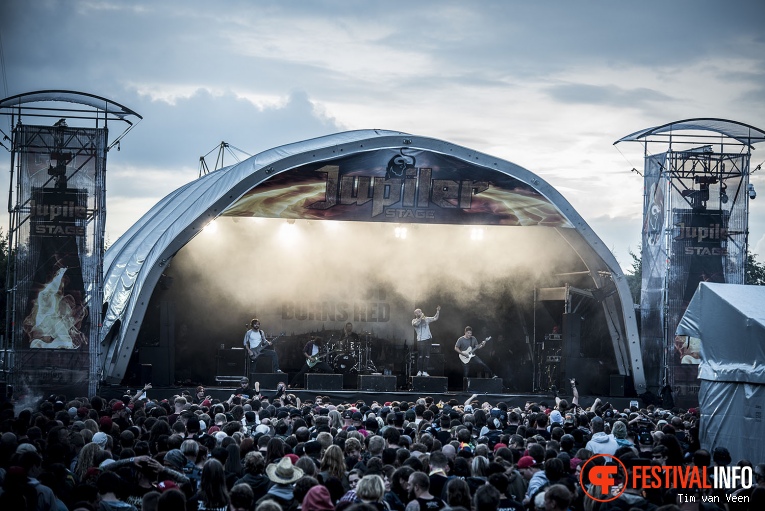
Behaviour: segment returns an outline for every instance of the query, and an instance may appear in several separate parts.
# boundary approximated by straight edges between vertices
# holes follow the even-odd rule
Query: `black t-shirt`
[[[249,384],[246,386],[240,387],[234,390],[234,394],[237,395],[245,395],[249,397],[253,397],[257,394],[254,389]]]
[[[419,506],[420,511],[431,510],[439,510],[446,507],[444,502],[438,497],[433,497],[432,499],[428,500],[421,498],[416,499],[420,507]]]

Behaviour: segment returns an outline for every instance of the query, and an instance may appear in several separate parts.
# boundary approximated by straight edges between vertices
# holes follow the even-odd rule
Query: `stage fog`
[[[593,287],[578,273],[587,270],[553,228],[490,226],[405,224],[220,217],[177,253],[156,288],[138,339],[138,350],[168,342],[174,358],[175,381],[214,384],[220,349],[240,348],[248,321],[258,317],[269,338],[283,333],[275,345],[283,371],[296,372],[304,360],[300,352],[309,335],[316,334],[331,342],[348,321],[369,345],[377,371],[404,374],[407,354],[413,347],[412,311],[419,306],[429,317],[441,305],[441,319],[431,325],[435,343],[441,344],[440,355],[433,358],[451,378],[461,379],[460,365],[452,346],[468,324],[479,339],[492,338],[480,355],[512,390],[532,390],[534,345],[561,324],[563,302],[534,302],[534,288],[564,286]],[[613,352],[601,307],[592,299],[579,304],[584,355],[611,363]]]

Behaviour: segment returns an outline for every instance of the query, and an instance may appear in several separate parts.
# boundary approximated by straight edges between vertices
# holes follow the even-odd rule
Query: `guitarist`
[[[459,338],[455,344],[454,351],[462,355],[468,355],[485,346],[487,339],[480,343],[473,335],[472,327],[466,326],[464,335]],[[492,378],[499,378],[476,354],[470,359],[468,363],[463,363],[463,374],[466,379],[469,375],[470,367],[474,367],[493,375]]]
[[[272,373],[283,373],[279,368],[278,355],[274,350],[265,349],[273,344],[267,340],[264,330],[260,330],[260,321],[257,319],[253,319],[250,323],[250,328],[245,334],[243,343],[246,349],[251,362],[251,367],[254,371],[256,360],[261,357],[271,358]]]
[[[325,343],[322,338],[318,336],[311,336],[310,339],[303,349],[303,355],[305,358],[305,362],[290,384],[290,388],[303,387],[303,376],[308,372],[333,373],[332,367],[322,358],[327,354],[322,352]]]

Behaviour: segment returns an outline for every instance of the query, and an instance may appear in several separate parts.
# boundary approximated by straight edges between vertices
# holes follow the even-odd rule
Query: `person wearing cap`
[[[418,356],[417,361],[417,376],[429,376],[427,371],[429,367],[432,344],[432,334],[430,328],[430,323],[439,320],[440,306],[437,306],[435,315],[431,317],[426,317],[420,308],[415,309],[414,313],[415,317],[412,321],[412,326],[415,330],[417,345],[417,352]]]
[[[269,464],[266,468],[266,475],[273,484],[266,494],[256,502],[256,507],[262,502],[266,500],[272,500],[281,505],[282,509],[287,509],[291,507],[294,501],[293,491],[294,483],[304,475],[303,470],[293,465],[290,459],[286,457],[282,457],[278,462]]]
[[[529,481],[524,498],[522,502],[524,506],[528,506],[532,499],[542,487],[550,483],[549,482],[542,467],[532,456],[522,456],[518,462],[518,470],[526,481]]]
[[[271,373],[283,373],[279,368],[278,354],[272,349],[266,349],[272,346],[273,342],[268,340],[265,333],[260,327],[260,321],[257,319],[252,319],[250,323],[250,327],[245,334],[243,344],[247,351],[251,364],[251,368],[254,372],[256,359],[262,357],[271,359]]]
[[[250,385],[250,380],[246,377],[242,377],[240,381],[240,387],[236,388],[233,393],[232,397],[238,395],[245,396],[248,398],[253,398],[260,395],[258,382],[255,383],[254,387]]]

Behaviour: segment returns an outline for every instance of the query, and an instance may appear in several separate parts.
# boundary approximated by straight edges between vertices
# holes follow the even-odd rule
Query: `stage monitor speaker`
[[[245,351],[242,347],[238,349],[222,350],[218,350],[217,357],[217,362],[216,375],[219,377],[224,376],[228,377],[239,376],[237,377],[245,376]]]
[[[503,390],[503,380],[499,378],[494,379],[492,378],[487,379],[485,378],[463,378],[463,389],[467,392],[483,394],[501,394]]]
[[[448,378],[444,377],[423,377],[414,376],[412,379],[412,388],[414,392],[437,393],[444,393],[447,391],[448,383]]]
[[[615,397],[625,397],[625,376],[621,375],[610,375],[610,396]]]
[[[254,382],[259,382],[261,391],[264,389],[275,390],[279,382],[285,383],[285,385],[289,383],[287,374],[283,373],[269,373],[251,373],[250,377],[251,386],[254,386]]]
[[[382,392],[391,392],[395,391],[396,385],[396,376],[380,375],[359,375],[359,390],[364,390]]]
[[[305,386],[306,390],[343,390],[343,374],[306,373],[305,376]]]

